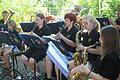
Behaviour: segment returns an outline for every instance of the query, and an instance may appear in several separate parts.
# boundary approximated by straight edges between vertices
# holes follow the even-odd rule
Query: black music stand
[[[1,43],[5,43],[9,45],[13,45],[16,46],[20,44],[18,43],[20,43],[18,39],[14,34],[5,32],[0,32],[0,39]],[[16,78],[18,73],[20,76],[21,74],[21,80],[23,79],[23,75],[17,70],[15,68],[15,56],[14,52],[15,54],[14,49],[15,47],[12,48],[12,54],[13,52],[12,57],[13,57],[12,60],[13,60],[12,69],[7,71],[9,72],[0,79],[1,80],[3,79],[7,76],[9,76],[12,77],[9,75],[12,71],[13,73],[13,74],[12,78]]]
[[[23,31],[26,32],[30,32],[32,29],[33,31],[33,29],[35,26],[35,22],[23,22],[21,23],[20,24],[20,25]]]
[[[101,28],[107,25],[110,25],[110,23],[108,18],[95,18],[99,21]]]
[[[44,47],[44,45],[39,37],[27,34],[19,34],[19,35],[24,42],[28,47],[40,48],[41,46]],[[36,61],[34,60],[35,61],[34,64],[34,73],[33,77],[30,78],[30,80],[33,80],[31,79],[36,80],[40,80],[38,76],[36,76]]]

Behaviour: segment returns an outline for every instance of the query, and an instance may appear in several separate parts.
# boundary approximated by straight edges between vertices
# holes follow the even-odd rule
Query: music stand
[[[24,23],[20,23],[20,25],[23,31],[26,32],[30,32],[35,26],[35,22],[22,22]]]
[[[65,76],[67,79],[69,74],[68,64],[68,60],[66,58],[61,52],[55,45],[55,43],[54,45],[52,41],[51,40],[48,44],[49,46],[47,52],[47,54],[50,59],[59,69]]]
[[[40,48],[41,46],[44,47],[44,45],[40,39],[39,37],[27,34],[19,34],[19,35],[24,42],[28,47]],[[34,76],[30,78],[30,80],[35,79],[36,80],[40,80],[38,76],[36,76],[36,61],[34,60],[35,61],[34,64]]]
[[[0,32],[0,39],[1,43],[6,43],[7,44],[16,46],[20,43],[18,39],[14,34],[5,32]],[[12,70],[8,70],[9,72],[1,78],[1,80],[7,76],[8,76],[12,77],[9,75],[12,71],[13,73],[13,74],[12,78],[16,78],[18,73],[20,76],[21,74],[21,79],[23,79],[23,75],[17,70],[15,68],[15,58],[14,60],[15,56],[13,52],[12,56],[13,58],[12,59],[13,61]],[[12,50],[14,53],[14,48],[16,47],[13,47]]]
[[[108,18],[95,18],[99,21],[101,28],[107,25],[110,25],[110,23]]]

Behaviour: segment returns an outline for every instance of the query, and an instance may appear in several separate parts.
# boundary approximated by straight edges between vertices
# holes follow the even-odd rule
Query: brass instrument
[[[80,58],[81,58],[80,54],[78,53],[82,53],[78,51],[76,47],[76,51],[78,52],[74,53],[73,58],[74,56],[74,62],[75,66],[77,66],[82,63]],[[80,40],[80,36],[78,35],[82,34],[82,32],[85,28],[84,26],[83,29],[79,30],[76,34],[76,44],[80,45],[81,44],[79,38]]]
[[[76,51],[78,52],[74,53],[73,58],[74,56],[74,65],[77,66],[83,63],[83,57],[85,56],[81,55],[82,51],[78,51],[76,47]],[[76,33],[76,45],[80,45],[81,44],[79,39],[82,39],[80,38],[82,33],[85,28],[84,26],[83,28]],[[79,76],[79,73],[76,73],[73,77],[73,79],[78,80]]]
[[[86,49],[83,51],[81,55],[79,55],[79,52],[74,58],[74,62],[76,63],[73,63],[77,65],[75,66],[77,66],[83,63],[85,66],[87,63],[88,57],[88,53],[86,52],[88,48],[84,48]],[[73,74],[73,79],[78,80],[78,79],[82,80],[86,80],[87,76],[87,74],[83,73],[79,73],[78,71],[74,76]],[[75,59],[79,59],[80,60],[77,60]],[[79,57],[80,58],[78,58],[78,57]]]
[[[91,46],[85,48],[81,55],[77,55],[79,56],[75,55],[74,60],[75,63],[73,64],[78,64],[76,66],[80,65],[81,64],[87,65],[85,64],[87,64],[88,56],[87,49],[92,48],[90,47],[95,47],[97,45],[102,43],[98,42],[97,42]],[[81,73],[77,72],[74,76],[73,74],[73,79],[78,80],[78,79],[83,80],[87,80],[88,79],[88,75],[84,73]],[[76,60],[76,59],[80,59],[81,60]],[[76,57],[81,56],[78,58]],[[77,62],[80,61],[82,62]]]

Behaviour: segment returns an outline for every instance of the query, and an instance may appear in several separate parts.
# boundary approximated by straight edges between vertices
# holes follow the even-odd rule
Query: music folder
[[[61,52],[53,43],[51,40],[48,44],[49,46],[46,53],[47,53],[47,54],[50,59],[59,69],[64,75],[67,79],[69,75],[69,70],[68,66],[69,68],[68,64],[68,60],[66,58]]]
[[[21,42],[15,34],[11,33],[10,33],[3,31],[4,32],[0,32],[0,44],[5,43],[11,45],[18,46],[16,47],[21,48],[22,44]]]

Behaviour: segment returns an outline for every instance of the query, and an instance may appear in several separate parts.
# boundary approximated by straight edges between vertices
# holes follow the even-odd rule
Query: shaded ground
[[[29,70],[31,69],[28,69],[26,70],[23,64],[20,60],[18,56],[17,60],[18,58],[18,66],[17,70],[23,75],[24,79],[23,80],[29,80],[33,75],[33,73]],[[40,77],[39,76],[40,80],[43,80],[45,72],[44,60],[40,61],[39,62],[39,67],[41,76]],[[7,73],[7,71],[0,67],[0,79],[0,80],[2,79],[1,78],[2,76],[3,78],[3,75]],[[18,78],[21,76],[17,75],[19,76],[15,78],[17,79],[14,78],[14,79],[8,76],[3,79],[2,80],[22,80],[20,79]]]

